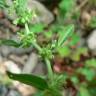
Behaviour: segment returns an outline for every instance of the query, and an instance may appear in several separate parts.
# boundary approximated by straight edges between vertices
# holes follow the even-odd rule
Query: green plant
[[[20,29],[18,33],[17,31],[18,38],[18,42],[13,40],[7,39],[0,39],[0,45],[2,45],[4,44],[8,46],[21,47],[25,48],[28,47],[33,46],[37,53],[44,62],[46,65],[48,72],[47,76],[43,78],[43,76],[38,76],[26,74],[18,74],[12,73],[8,71],[7,73],[9,77],[10,78],[21,82],[37,88],[39,93],[36,94],[36,96],[62,96],[62,91],[64,90],[64,86],[66,90],[66,88],[72,89],[75,94],[75,95],[72,96],[95,96],[96,94],[95,92],[95,95],[91,95],[91,93],[94,94],[94,93],[91,88],[91,92],[90,90],[90,86],[93,86],[92,83],[96,78],[95,79],[96,73],[95,75],[96,60],[94,59],[87,59],[81,60],[83,55],[83,58],[87,58],[88,56],[88,50],[86,47],[78,48],[78,42],[80,41],[80,37],[75,33],[74,35],[74,29],[75,29],[73,24],[70,24],[68,25],[63,22],[66,20],[67,16],[71,15],[72,9],[73,7],[74,9],[75,1],[76,0],[62,0],[59,5],[59,9],[58,7],[59,12],[57,18],[56,17],[56,22],[52,24],[53,25],[47,27],[47,31],[45,25],[40,23],[32,24],[30,24],[29,20],[36,18],[37,16],[35,10],[31,10],[27,9],[26,4],[27,4],[27,0],[13,0],[12,2],[12,6],[7,6],[10,10],[11,11],[15,11],[17,16],[17,18],[12,22],[16,25],[22,25],[23,28]],[[59,60],[57,60],[56,64],[51,62],[52,60],[54,61],[56,55],[58,55],[65,60],[57,61]],[[56,66],[62,68],[58,71],[62,71],[59,73],[54,72],[54,66]],[[42,35],[45,40],[44,42],[40,42],[40,39],[38,40],[39,35]],[[6,5],[3,1],[0,1],[1,7]],[[96,85],[96,82],[93,83]],[[96,90],[96,88],[93,89]]]
[[[4,0],[0,0],[0,8],[4,8],[5,6],[6,5]]]
[[[4,44],[10,46],[19,47],[23,47],[23,48],[27,47],[32,46],[37,50],[39,56],[40,54],[41,58],[42,59],[43,59],[46,64],[48,71],[48,75],[46,79],[42,78],[38,76],[31,75],[25,74],[16,74],[9,72],[7,72],[8,75],[11,79],[20,81],[21,82],[29,85],[32,86],[36,87],[38,89],[43,91],[43,96],[62,96],[61,93],[62,88],[63,88],[62,84],[64,83],[65,77],[62,75],[57,75],[53,72],[52,68],[51,59],[53,59],[55,54],[56,53],[58,52],[58,48],[60,48],[64,47],[64,42],[71,36],[70,34],[74,32],[74,25],[62,26],[61,30],[63,31],[61,32],[59,32],[58,36],[59,36],[57,40],[53,40],[48,43],[49,44],[44,44],[40,45],[38,42],[37,37],[39,32],[43,33],[45,26],[42,24],[38,24],[32,25],[29,23],[30,19],[35,18],[33,17],[37,15],[33,9],[33,11],[28,9],[27,9],[26,5],[27,1],[25,0],[14,0],[12,6],[8,6],[10,10],[10,8],[15,11],[17,16],[17,19],[13,21],[14,24],[19,25],[19,24],[25,27],[23,28],[25,29],[20,29],[18,33],[18,38],[19,38],[18,42],[13,40],[1,39],[0,40],[0,45]],[[48,32],[47,31],[47,35],[44,36],[48,36]]]
[[[60,13],[64,16],[69,15],[67,14],[73,11],[72,7],[73,8],[74,8],[76,3],[76,1],[75,0],[71,0],[67,1],[68,0],[62,0],[59,5]]]
[[[65,22],[69,23],[66,21],[71,20],[72,20],[73,16],[74,17],[79,18],[75,15],[77,15],[77,12],[74,13],[74,9],[76,8],[76,0],[61,0],[61,2],[59,4],[58,11],[57,22],[60,24],[64,24],[64,22]],[[76,11],[76,10],[75,9],[75,11]],[[75,19],[76,18],[74,18],[74,19]]]

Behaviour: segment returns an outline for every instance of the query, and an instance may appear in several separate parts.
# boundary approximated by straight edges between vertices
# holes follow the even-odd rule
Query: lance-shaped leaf
[[[8,71],[7,73],[10,79],[16,80],[21,82],[22,83],[29,85],[41,90],[44,90],[48,88],[48,84],[47,83],[44,79],[37,76],[36,76],[29,74],[18,74],[12,73]]]
[[[62,46],[63,43],[64,45],[64,43],[68,38],[69,37],[71,36],[74,31],[74,25],[68,25],[67,27],[63,27],[61,31],[60,29],[60,35],[58,41],[58,46]]]
[[[21,44],[13,40],[1,39],[0,40],[0,45],[5,45],[10,46],[19,47],[20,45]]]

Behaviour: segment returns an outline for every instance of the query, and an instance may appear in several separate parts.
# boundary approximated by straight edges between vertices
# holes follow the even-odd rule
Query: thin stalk
[[[53,81],[53,73],[50,61],[49,59],[45,58],[45,60],[47,67],[48,71],[48,75],[49,77],[47,78],[50,78],[50,81]]]
[[[50,60],[46,58],[45,57],[46,66],[47,64],[48,74],[48,79],[49,77],[51,82],[53,79],[53,72],[51,67]],[[38,43],[33,41],[32,43],[35,48],[40,52],[42,51],[42,48],[37,44]],[[27,23],[25,24],[25,28],[27,32],[27,34],[31,32],[30,31]],[[33,33],[33,35],[34,35],[34,34]]]
[[[38,42],[34,42],[34,39],[32,43],[35,48],[40,52],[41,51],[41,47],[36,43]],[[26,22],[25,27],[27,34],[31,32],[30,31],[27,23]],[[34,37],[34,32],[33,35]]]
[[[33,46],[40,52],[42,51],[42,49],[36,42],[32,42]]]
[[[31,32],[30,31],[27,23],[25,23],[25,27],[26,31],[27,34]]]

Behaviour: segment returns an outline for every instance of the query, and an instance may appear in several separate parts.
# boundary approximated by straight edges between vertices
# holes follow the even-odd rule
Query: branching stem
[[[51,80],[49,81],[53,81],[53,72],[51,67],[50,60],[49,59],[45,57],[45,61],[47,66],[48,72],[48,78]],[[33,45],[36,49],[37,50],[39,51],[37,52],[41,52],[42,50],[42,48],[37,44],[38,43],[33,40],[32,45],[33,43]],[[25,24],[25,28],[27,32],[27,34],[31,32],[30,31],[27,23]],[[34,33],[33,34],[34,36]]]

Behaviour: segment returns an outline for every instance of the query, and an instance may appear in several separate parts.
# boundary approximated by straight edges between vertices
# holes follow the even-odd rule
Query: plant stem
[[[50,80],[51,82],[53,79],[53,72],[51,67],[50,60],[47,58],[45,58],[46,66],[47,64],[48,73],[48,77]],[[32,43],[35,48],[40,52],[42,51],[42,49],[37,43],[36,41],[35,43],[34,39]],[[27,23],[25,24],[25,28],[27,32],[27,34],[31,32],[30,31]],[[34,36],[34,33],[33,34]]]
[[[40,52],[42,51],[42,49],[36,42],[32,42],[33,46]]]
[[[33,42],[32,43],[35,48],[40,52],[41,51],[41,47],[33,40]],[[27,34],[31,32],[30,31],[27,23],[26,22],[25,27]],[[34,37],[34,32],[33,35]]]
[[[47,66],[48,71],[48,75],[49,77],[47,78],[50,78],[50,81],[53,81],[53,72],[51,67],[50,60],[46,58],[45,57],[45,61]]]
[[[27,23],[25,23],[25,27],[26,31],[27,34],[31,32],[30,31]]]

